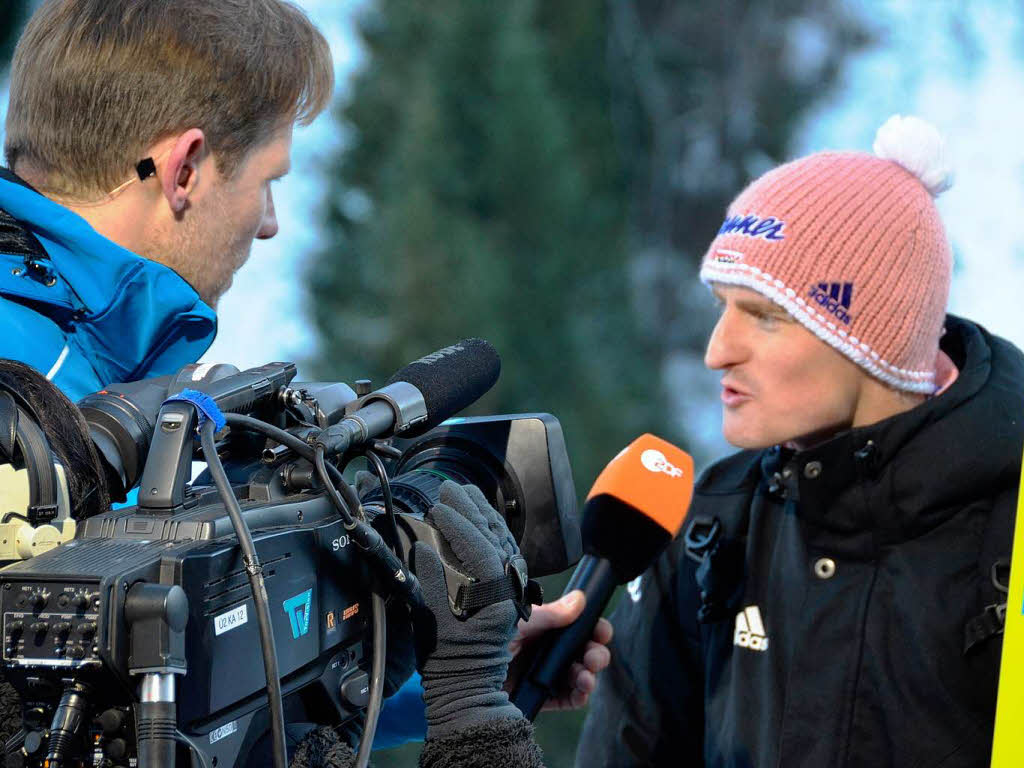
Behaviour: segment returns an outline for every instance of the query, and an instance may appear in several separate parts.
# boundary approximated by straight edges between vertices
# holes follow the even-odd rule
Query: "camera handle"
[[[190,475],[193,452],[193,444],[198,418],[195,406],[189,402],[171,401],[164,404],[159,411],[151,445],[140,483],[138,512],[152,514],[170,513],[181,510],[185,503],[185,487]]]

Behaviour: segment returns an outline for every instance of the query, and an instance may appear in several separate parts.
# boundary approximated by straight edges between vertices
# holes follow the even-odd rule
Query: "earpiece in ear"
[[[155,163],[152,157],[147,157],[138,162],[136,169],[140,181],[144,181],[151,176],[156,176],[156,168]]]

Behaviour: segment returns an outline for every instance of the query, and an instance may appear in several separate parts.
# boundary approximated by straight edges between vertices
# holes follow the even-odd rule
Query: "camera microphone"
[[[585,555],[578,564],[564,594],[577,589],[582,590],[586,598],[585,610],[575,622],[546,636],[533,658],[527,671],[511,696],[512,702],[532,721],[590,638],[594,628],[617,586],[636,578],[648,568],[678,532],[686,515],[693,494],[693,460],[686,452],[652,435],[646,434],[635,440],[612,460],[599,475],[587,498],[582,521],[582,536]]]
[[[431,429],[477,400],[494,385],[500,372],[500,359],[494,347],[483,339],[471,338],[442,349],[408,364],[392,375],[384,387],[363,397],[358,408],[319,435],[317,443],[322,444],[328,453],[341,453],[353,446],[381,436],[394,434],[406,437],[417,436]]]

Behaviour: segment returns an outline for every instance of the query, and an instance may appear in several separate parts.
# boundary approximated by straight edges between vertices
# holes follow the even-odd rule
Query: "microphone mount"
[[[427,420],[428,413],[424,397],[418,388],[406,382],[394,382],[361,397],[346,406],[344,418],[336,424],[326,429],[317,436],[315,443],[323,445],[328,456],[343,453],[353,447],[387,434],[399,435]]]

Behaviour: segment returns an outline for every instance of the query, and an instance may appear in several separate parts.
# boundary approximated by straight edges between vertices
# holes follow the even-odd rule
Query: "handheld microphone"
[[[360,400],[356,409],[319,435],[316,441],[324,446],[328,454],[344,452],[353,446],[384,435],[399,434],[405,437],[414,437],[426,432],[477,400],[493,386],[500,374],[500,358],[492,345],[483,339],[471,338],[442,349],[408,364],[395,373],[382,388],[367,395]]]
[[[584,612],[571,625],[550,633],[534,656],[528,670],[511,696],[512,701],[528,719],[533,720],[589,639],[615,588],[639,576],[655,559],[678,532],[686,515],[693,493],[693,459],[684,451],[650,434],[645,434],[635,440],[612,460],[599,475],[587,498],[582,521],[582,537],[585,554],[577,566],[564,592],[581,589],[586,597]]]

